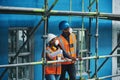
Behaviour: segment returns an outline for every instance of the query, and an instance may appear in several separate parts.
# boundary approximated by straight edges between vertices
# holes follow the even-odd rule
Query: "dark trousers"
[[[76,80],[76,73],[75,64],[69,64],[67,65],[62,65],[62,70],[60,78],[60,80],[66,80],[65,77],[66,72],[68,72],[69,76],[70,79],[68,80]]]

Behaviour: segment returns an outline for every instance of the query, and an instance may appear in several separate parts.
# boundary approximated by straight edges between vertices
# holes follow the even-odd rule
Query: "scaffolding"
[[[90,78],[90,65],[88,70],[89,80],[92,80],[92,77],[95,80],[104,79],[113,77],[120,76],[120,75],[113,75],[102,77],[98,77],[98,72],[101,68],[106,62],[110,57],[116,57],[120,56],[120,55],[113,55],[114,51],[117,49],[120,44],[120,41],[110,54],[110,55],[99,56],[98,51],[98,38],[99,36],[98,31],[99,25],[98,27],[99,22],[99,18],[100,19],[115,20],[120,21],[120,14],[104,13],[100,13],[98,7],[99,6],[98,4],[99,0],[92,0],[94,1],[89,0],[89,8],[88,6],[89,12],[84,12],[84,0],[82,0],[82,12],[78,11],[64,11],[52,10],[56,4],[57,4],[58,0],[55,0],[49,9],[48,8],[48,0],[44,0],[44,4],[45,8],[44,9],[34,8],[30,8],[16,7],[12,7],[0,6],[0,14],[16,14],[33,15],[42,15],[42,19],[39,22],[32,30],[29,34],[28,38],[19,49],[11,62],[7,65],[0,65],[0,68],[6,68],[0,76],[0,80],[2,80],[3,77],[7,71],[9,67],[27,66],[33,65],[37,65],[41,64],[43,69],[42,74],[42,80],[44,80],[45,74],[44,70],[44,66],[47,64],[59,62],[67,62],[65,61],[67,60],[46,61],[46,54],[45,56],[46,48],[46,42],[48,31],[48,24],[49,16],[82,16],[82,29],[84,29],[84,17],[88,17],[89,19],[89,45],[88,52],[89,56],[87,57],[83,57],[81,59],[77,58],[76,60],[78,61],[89,60],[89,66],[90,64],[90,59],[95,59],[95,73]],[[20,52],[27,43],[31,37],[36,31],[40,26],[43,21],[44,21],[44,35],[42,36],[43,40],[43,51],[44,55],[43,56],[42,61],[36,62],[25,63],[13,64],[14,61],[19,54]],[[92,18],[95,18],[96,20],[96,26],[95,43],[95,56],[92,56],[90,55],[91,51],[90,42],[91,44],[91,32]],[[102,64],[98,67],[98,59],[102,59],[100,58],[106,58]],[[94,3],[96,3],[96,12],[91,12],[91,8]],[[70,58],[69,60],[66,61],[72,61]],[[82,49],[82,44],[81,46],[81,51]],[[82,52],[81,55],[82,56]],[[80,79],[82,80],[82,78]]]

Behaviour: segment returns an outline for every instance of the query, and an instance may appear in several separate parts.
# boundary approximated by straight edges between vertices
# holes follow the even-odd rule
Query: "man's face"
[[[62,31],[67,34],[69,33],[69,28],[67,28]]]

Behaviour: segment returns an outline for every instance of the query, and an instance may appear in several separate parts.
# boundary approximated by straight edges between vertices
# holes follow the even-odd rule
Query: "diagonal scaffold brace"
[[[41,24],[45,19],[44,16],[38,23],[31,31],[29,34],[28,38],[27,39],[19,49],[16,53],[16,54],[13,58],[11,62],[8,64],[12,64],[19,54],[20,52],[23,48],[29,41],[32,36],[40,26]],[[9,69],[7,68],[6,67],[0,76],[0,80],[2,80],[2,79],[7,71]],[[48,11],[46,12],[49,13],[50,12],[58,1],[59,0],[55,0]],[[45,16],[50,16],[50,14],[45,14]],[[34,12],[35,12],[35,11],[34,10]],[[36,12],[37,12],[37,11],[36,10]]]

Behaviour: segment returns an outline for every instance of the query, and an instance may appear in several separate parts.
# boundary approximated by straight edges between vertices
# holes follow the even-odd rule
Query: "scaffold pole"
[[[88,37],[88,57],[92,56],[91,55],[91,38],[92,34],[91,36],[92,24],[92,18],[89,18],[89,24]],[[88,68],[87,72],[88,74],[88,78],[90,78],[90,60],[88,60]],[[89,0],[89,6],[91,4],[91,0]],[[90,7],[89,12],[91,12],[91,8]]]
[[[96,28],[95,41],[95,56],[97,57],[98,55],[98,41],[99,33],[98,35],[99,29],[99,28],[98,15],[97,17],[96,15]],[[96,57],[95,62],[95,76],[96,80],[98,76],[97,73],[98,61],[98,59]],[[98,13],[98,0],[96,0],[96,13]]]
[[[84,30],[84,16],[82,16],[82,23],[81,36],[81,46],[80,50],[84,50],[83,49],[83,36],[84,32],[83,34]],[[82,80],[82,76],[83,68],[83,60],[81,60],[80,63],[80,80]],[[82,0],[82,12],[84,12],[84,0]],[[82,59],[83,55],[83,52],[81,51],[80,55]]]
[[[112,75],[101,77],[97,78],[100,80],[108,79],[109,78],[116,77],[120,76],[120,74],[115,74],[117,75]]]
[[[88,8],[89,9],[91,9],[92,5],[97,1],[95,0],[91,1],[93,2],[90,1]]]
[[[31,64],[31,66],[35,65],[39,65],[39,64],[43,65],[44,63],[42,59],[41,61],[35,62],[22,63],[14,64],[8,64],[0,65],[0,68],[8,68],[13,67],[26,66],[30,66]],[[96,58],[100,59],[105,58],[115,57],[119,57],[120,55],[120,54],[116,54],[118,55],[106,55],[95,57],[97,56],[85,57],[81,58],[77,58],[76,61],[83,60],[96,59]],[[71,59],[66,59],[62,60],[58,60],[50,61],[46,61],[45,65],[46,63],[46,65],[49,64],[53,63],[57,63],[62,62],[60,63],[64,62],[68,62],[73,60]]]
[[[19,49],[16,53],[16,54],[13,58],[11,62],[9,64],[13,63],[13,62],[19,54],[20,52],[29,41],[29,40],[31,37],[36,31],[40,26],[42,22],[43,22],[45,18],[43,17],[38,23],[31,31],[27,39]],[[2,80],[3,77],[6,72],[7,72],[8,68],[6,68],[2,73],[0,76],[0,80]],[[54,2],[48,11],[50,12],[53,8],[54,7],[58,0],[55,0]],[[50,14],[48,14],[46,15],[50,16]]]
[[[109,57],[107,57],[99,67],[98,66],[97,72],[102,68],[104,64],[108,61]],[[114,55],[113,54],[115,51],[120,45],[120,41],[119,41],[115,48],[114,48],[110,54],[110,55]],[[95,74],[95,73],[90,77],[93,78]]]
[[[55,0],[55,1],[52,5],[48,11],[48,0],[44,0],[44,4],[45,8],[44,9],[34,8],[30,8],[16,7],[12,7],[0,6],[0,14],[15,14],[32,15],[39,15],[37,16],[43,15],[43,18],[39,21],[38,25],[34,27],[32,31],[30,33],[28,39],[27,39],[16,53],[16,54],[13,59],[14,60],[10,62],[9,65],[0,65],[0,68],[3,68],[4,66],[5,69],[1,75],[0,76],[0,80],[2,80],[2,79],[4,75],[8,69],[9,67],[13,67],[24,66],[33,65],[42,64],[43,66],[42,80],[44,80],[45,75],[44,68],[45,65],[51,63],[61,62],[65,62],[66,60],[54,61],[48,61],[47,63],[46,58],[46,54],[45,56],[46,50],[46,41],[48,30],[48,17],[51,16],[70,16],[70,22],[71,20],[71,16],[81,16],[82,18],[82,29],[84,25],[83,23],[84,21],[84,17],[88,17],[89,19],[90,26],[89,29],[91,31],[91,18],[95,18],[96,20],[96,29],[95,40],[96,38],[95,45],[95,56],[83,57],[81,59],[77,58],[76,60],[78,61],[79,59],[82,63],[83,60],[86,60],[95,59],[95,72],[92,77],[95,77],[97,79],[103,79],[113,77],[120,76],[120,75],[115,75],[102,77],[98,78],[98,74],[97,73],[101,68],[107,61],[110,57],[115,57],[120,56],[120,55],[112,55],[117,48],[120,44],[120,41],[118,44],[113,50],[110,54],[111,55],[99,56],[98,53],[98,35],[99,21],[98,21],[99,19],[114,20],[120,21],[120,14],[104,13],[100,13],[98,9],[98,0],[93,0],[92,2],[89,0],[90,2],[89,6],[88,9],[89,7],[89,12],[84,12],[82,8],[82,12],[78,11],[64,11],[52,10],[55,5],[56,4],[58,0]],[[42,59],[44,60],[38,62],[22,63],[16,64],[12,64],[13,62],[19,54],[20,52],[27,43],[31,37],[39,27],[44,20],[44,28],[43,43],[44,47],[43,45],[43,52],[44,54]],[[99,69],[98,67],[98,59],[100,59],[101,58],[106,58],[104,62],[100,65]],[[96,12],[91,12],[91,10],[90,10],[95,1],[96,1]],[[89,54],[90,52],[90,43],[89,45]],[[66,61],[72,61],[70,58],[69,60]],[[89,43],[90,41],[90,36],[89,38]],[[82,44],[81,46],[81,50],[82,50]],[[90,32],[89,32],[90,35],[92,33]],[[81,51],[81,56],[82,56],[82,52]],[[83,3],[81,4],[85,5]],[[82,41],[81,42],[83,45]],[[89,69],[90,71],[90,66]],[[83,2],[83,0],[81,1]],[[83,31],[82,32],[83,34]],[[81,69],[82,71],[82,68]]]
[[[16,54],[13,58],[11,62],[8,64],[12,64],[15,59],[16,59],[20,52],[28,42],[31,37],[39,27],[41,24],[43,20],[42,18],[37,25],[38,26],[34,27],[30,33],[28,38],[27,39],[19,49],[16,53]],[[8,68],[6,68],[2,73],[0,76],[0,80],[2,80],[3,77],[6,72],[7,72]]]
[[[100,13],[92,12],[87,12],[73,11],[64,11],[52,10],[48,13],[52,16],[78,16],[91,17],[95,18],[97,16],[101,19],[112,20],[116,20],[120,21],[120,14],[105,13],[102,13],[98,12]],[[31,8],[17,7],[12,7],[0,6],[0,14],[17,14],[32,15],[44,15],[45,10],[43,9],[35,8]]]

